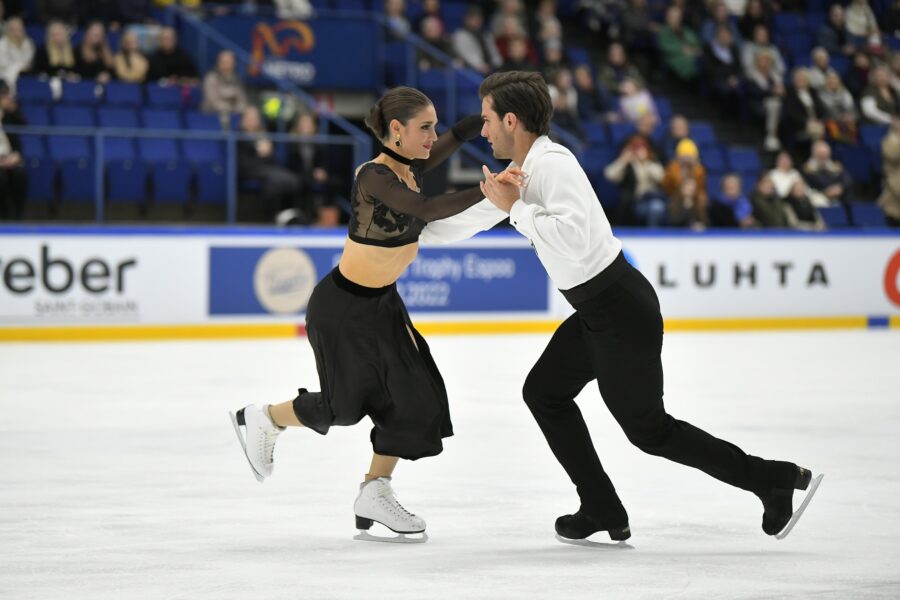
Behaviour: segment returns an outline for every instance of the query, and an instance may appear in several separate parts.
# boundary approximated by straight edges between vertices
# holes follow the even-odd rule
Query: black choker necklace
[[[407,158],[394,151],[387,146],[382,146],[381,152],[385,154],[395,160],[403,164],[408,166],[412,164],[412,159]]]

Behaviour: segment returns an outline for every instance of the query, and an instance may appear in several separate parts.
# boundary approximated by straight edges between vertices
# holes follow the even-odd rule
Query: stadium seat
[[[634,124],[623,122],[617,122],[615,123],[611,123],[609,128],[612,147],[613,146],[617,148],[630,136],[636,131]]]
[[[872,179],[873,169],[871,163],[869,154],[865,149],[858,146],[838,145],[836,149],[836,157],[843,165],[853,182],[861,184],[865,184]]]
[[[84,136],[75,136],[53,135],[48,137],[47,143],[49,152],[48,156],[57,160],[72,160],[92,156],[92,139]]]
[[[141,120],[144,127],[150,129],[155,129],[176,130],[182,128],[182,121],[179,111],[168,109],[145,109],[141,111]]]
[[[107,163],[107,186],[106,195],[108,200],[115,202],[129,202],[140,203],[146,201],[146,188],[147,172],[146,165],[140,161],[132,160],[112,160]]]
[[[185,123],[188,129],[202,130],[207,131],[221,131],[221,121],[217,115],[195,111],[189,111],[185,113]]]
[[[42,105],[25,105],[20,108],[27,124],[33,126],[47,126],[51,124],[49,112],[46,106]]]
[[[46,201],[50,201],[55,198],[56,190],[56,164],[54,160],[48,158],[36,157],[31,157],[26,154],[25,164],[25,168],[28,175],[28,188],[27,197],[29,200]]]
[[[139,127],[139,123],[136,111],[130,108],[105,108],[97,112],[98,119],[100,127],[109,128],[114,128],[135,129]]]
[[[864,227],[884,227],[886,223],[884,214],[879,206],[873,202],[853,202],[851,205],[851,211],[854,225]]]
[[[98,86],[95,82],[89,81],[82,81],[74,82],[64,81],[62,85],[62,96],[60,99],[61,104],[76,106],[92,106],[98,103],[100,96],[98,93]]]
[[[24,134],[20,136],[22,148],[22,153],[25,158],[44,158],[47,154],[44,137],[39,135],[29,134]]]
[[[709,144],[700,147],[700,161],[703,166],[708,172],[713,173],[722,174],[728,171],[728,164],[722,151],[718,145],[714,144]]]
[[[742,172],[757,173],[762,170],[762,165],[757,151],[751,148],[732,147],[728,149],[728,158],[731,169],[737,171]]]
[[[182,142],[183,155],[188,162],[195,163],[224,163],[225,155],[225,150],[222,142],[217,140],[203,139],[183,139]]]
[[[146,161],[152,163],[177,163],[181,158],[176,140],[169,138],[138,138],[139,155]]]
[[[712,124],[706,121],[690,121],[690,138],[698,147],[712,144],[717,141],[716,133]]]
[[[586,122],[583,127],[587,138],[588,144],[592,146],[604,146],[608,145],[608,141],[605,124],[598,122]]]
[[[164,203],[187,203],[190,198],[190,190],[192,175],[191,167],[183,162],[170,161],[166,163],[156,164],[152,166],[153,197],[154,201]]]
[[[111,82],[105,85],[104,94],[106,104],[112,106],[119,106],[137,108],[143,105],[143,96],[141,86],[137,84],[120,82]]]
[[[842,206],[837,206],[833,207],[825,207],[819,208],[819,211],[825,224],[830,228],[845,227],[849,225],[847,218],[847,214],[845,210]]]
[[[96,194],[96,187],[94,159],[83,157],[64,160],[60,162],[61,184],[61,192],[60,196],[63,201],[76,202],[93,202]]]
[[[53,95],[49,84],[45,81],[32,78],[30,77],[22,76],[17,79],[16,86],[16,95],[19,101],[22,105],[49,104],[53,102]]]
[[[167,85],[149,84],[146,86],[147,104],[150,108],[177,110],[183,107],[184,103],[181,86],[174,85]]]
[[[220,163],[208,163],[204,164],[198,164],[195,169],[196,174],[197,192],[197,202],[204,204],[225,204],[227,197],[227,181],[225,169]]]
[[[135,160],[137,157],[134,141],[132,138],[119,137],[105,137],[103,141],[104,161],[108,162],[114,160]]]
[[[64,127],[83,127],[90,128],[97,127],[96,118],[93,109],[89,107],[78,107],[57,105],[51,108],[51,114],[53,123],[57,126]]]

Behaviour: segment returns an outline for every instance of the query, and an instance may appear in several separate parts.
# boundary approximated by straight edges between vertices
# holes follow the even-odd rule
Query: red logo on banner
[[[267,55],[281,58],[286,57],[291,48],[301,53],[308,53],[313,49],[315,42],[313,31],[306,23],[295,21],[282,21],[274,25],[270,25],[266,23],[257,23],[252,33],[252,59],[249,69],[249,74],[254,77],[259,75]],[[287,32],[282,38],[280,43],[278,37],[283,32]]]
[[[900,285],[898,285],[898,274],[900,274],[900,251],[897,251],[891,258],[888,263],[885,273],[884,280],[884,286],[886,295],[893,304],[900,306]]]

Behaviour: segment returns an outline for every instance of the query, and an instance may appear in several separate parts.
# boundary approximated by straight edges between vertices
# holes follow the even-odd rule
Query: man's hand
[[[527,176],[517,167],[510,168],[497,175],[494,174],[484,165],[483,170],[486,180],[480,184],[482,192],[494,205],[508,214],[513,204],[520,198],[520,188],[524,187]]]

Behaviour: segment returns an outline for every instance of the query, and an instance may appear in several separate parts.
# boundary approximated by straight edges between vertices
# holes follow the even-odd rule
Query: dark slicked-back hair
[[[389,135],[388,127],[392,119],[396,119],[405,126],[409,120],[419,112],[432,104],[429,98],[422,92],[414,88],[402,86],[391,89],[382,96],[371,109],[365,120],[367,126],[378,139],[384,141]]]
[[[538,72],[510,71],[490,75],[481,84],[479,91],[481,99],[491,95],[493,102],[493,109],[501,116],[512,112],[523,123],[526,130],[537,135],[548,135],[553,109],[547,84]]]

